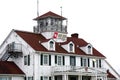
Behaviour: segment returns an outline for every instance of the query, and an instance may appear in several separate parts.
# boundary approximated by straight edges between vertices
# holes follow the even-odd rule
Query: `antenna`
[[[62,22],[63,24],[62,19],[62,6],[60,7],[61,9],[61,32],[62,30]]]
[[[61,9],[61,18],[62,16],[62,6],[60,7]]]
[[[39,0],[37,0],[37,16],[39,16]]]

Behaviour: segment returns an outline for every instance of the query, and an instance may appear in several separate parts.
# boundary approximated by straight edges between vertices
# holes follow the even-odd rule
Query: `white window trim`
[[[52,40],[51,40],[48,42],[49,50],[51,50],[55,51],[55,42]],[[51,48],[50,42],[53,42],[53,47]]]
[[[74,43],[72,42],[71,41],[68,45],[68,51],[74,53],[75,47]],[[73,45],[72,50],[70,50],[70,44],[72,44]]]
[[[87,50],[87,54],[92,54],[93,52],[93,48],[91,44],[89,44],[86,46]],[[89,50],[88,46],[89,47],[90,45],[91,49]]]
[[[82,67],[88,67],[88,58],[83,58],[82,63],[84,65]],[[84,63],[84,60],[86,60],[86,64]],[[89,63],[89,64],[91,64]],[[85,65],[84,64],[85,64]],[[86,65],[86,66],[85,66]]]
[[[49,55],[47,54],[43,54],[43,65],[49,65]],[[44,63],[44,56],[47,56],[47,64]]]
[[[62,64],[63,62],[63,56],[59,55],[57,55],[57,66],[58,65],[60,66],[64,64]],[[61,61],[60,65],[59,62],[58,61],[59,61],[58,58],[59,57],[61,57]]]

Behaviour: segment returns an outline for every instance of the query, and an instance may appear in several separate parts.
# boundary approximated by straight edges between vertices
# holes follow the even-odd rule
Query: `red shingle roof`
[[[93,49],[93,54],[92,55],[88,54],[87,54],[80,49],[80,47],[87,45],[88,43],[82,39],[74,37],[68,37],[66,42],[60,43],[56,43],[56,47],[55,45],[56,49],[55,51],[51,51],[47,50],[44,46],[40,45],[42,44],[38,42],[42,42],[47,41],[49,40],[44,38],[46,37],[44,37],[40,34],[36,34],[31,32],[17,31],[18,30],[14,31],[27,42],[31,47],[37,51],[41,51],[52,52],[63,53],[67,54],[68,52],[64,49],[61,47],[61,45],[69,43],[71,40],[75,45],[75,54],[82,55],[96,56],[101,57],[106,57],[103,55],[98,51],[94,48]]]
[[[15,74],[24,75],[24,73],[14,62],[4,61],[0,61],[0,74],[13,74],[14,75]]]
[[[38,20],[49,17],[61,19],[64,19],[62,20],[66,19],[66,18],[59,15],[50,11],[46,13],[40,16],[39,16],[33,20]]]
[[[116,78],[112,73],[111,74],[109,70],[107,70],[107,75],[108,73],[107,77],[110,78],[115,78],[116,80]]]

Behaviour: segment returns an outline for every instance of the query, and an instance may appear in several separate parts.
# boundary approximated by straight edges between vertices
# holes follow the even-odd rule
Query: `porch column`
[[[62,80],[68,80],[68,75],[64,74],[63,76],[62,74]]]
[[[81,80],[81,75],[78,75],[78,80]]]
[[[52,80],[55,80],[55,76],[52,76]]]

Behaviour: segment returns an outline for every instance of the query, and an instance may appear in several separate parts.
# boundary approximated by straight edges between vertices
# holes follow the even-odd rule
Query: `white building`
[[[37,21],[37,26],[34,27],[34,32],[21,31],[17,30],[12,30],[10,33],[1,45],[0,48],[0,80],[116,80],[120,79],[119,75],[105,59],[107,58],[92,46],[92,44],[86,42],[85,40],[81,39],[77,33],[72,34],[71,37],[67,37],[67,19],[61,16],[50,11],[34,19]]]

